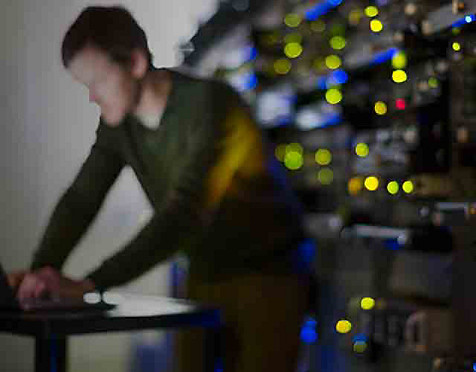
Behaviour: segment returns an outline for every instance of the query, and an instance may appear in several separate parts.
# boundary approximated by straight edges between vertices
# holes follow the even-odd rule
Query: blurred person
[[[171,69],[154,67],[144,32],[127,10],[121,7],[87,7],[66,32],[62,46],[62,62],[73,78],[88,89],[90,101],[98,105],[101,111],[95,142],[75,179],[57,203],[35,254],[29,270],[9,273],[9,281],[20,299],[43,296],[78,297],[91,290],[101,291],[131,281],[178,252],[188,257],[190,263],[187,287],[188,298],[218,306],[222,311],[224,323],[222,335],[225,371],[291,371],[295,369],[299,345],[299,331],[307,306],[309,268],[300,248],[304,239],[301,208],[285,180],[285,176],[246,105],[235,91],[222,82],[195,78]],[[61,273],[62,266],[97,214],[110,188],[125,166],[131,166],[155,211],[151,220],[132,240],[82,279],[68,278]],[[199,371],[202,364],[201,335],[194,331],[184,331],[180,335],[177,360],[181,371]]]

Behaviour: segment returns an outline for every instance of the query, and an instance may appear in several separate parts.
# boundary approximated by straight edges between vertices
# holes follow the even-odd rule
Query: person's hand
[[[7,277],[8,285],[16,292],[21,283],[28,272],[27,270],[19,270],[7,274]]]
[[[33,272],[27,273],[24,277],[16,294],[20,301],[28,298],[37,298],[47,296],[57,298],[80,298],[87,292],[94,290],[94,284],[89,280],[75,280],[64,276],[56,269],[49,267],[45,267]]]

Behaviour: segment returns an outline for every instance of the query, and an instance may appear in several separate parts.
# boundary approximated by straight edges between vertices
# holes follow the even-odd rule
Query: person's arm
[[[60,270],[66,259],[86,230],[96,215],[108,191],[124,166],[124,161],[113,149],[109,129],[101,123],[98,127],[96,141],[74,181],[60,199],[53,212],[38,248],[35,252],[31,266],[32,271],[45,267],[49,267]]]
[[[174,188],[167,198],[167,205],[158,212],[131,242],[119,252],[109,259],[103,262],[101,266],[87,276],[98,287],[104,289],[125,283],[137,277],[171,255],[182,243],[193,242],[195,236],[200,233],[226,191],[236,170],[241,164],[250,147],[259,139],[256,135],[250,135],[233,124],[233,120],[242,120],[242,118],[230,116],[229,106],[221,94],[210,94],[200,98],[202,102],[196,102],[197,112],[191,123],[191,130],[188,134],[191,142],[191,150],[186,153],[187,161],[181,170]],[[236,116],[247,115],[237,107]]]

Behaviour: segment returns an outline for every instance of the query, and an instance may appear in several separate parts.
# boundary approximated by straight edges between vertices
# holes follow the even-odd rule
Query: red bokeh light
[[[397,100],[396,98],[395,105],[398,110],[404,110],[406,107],[406,103],[404,99],[400,98],[398,98]]]

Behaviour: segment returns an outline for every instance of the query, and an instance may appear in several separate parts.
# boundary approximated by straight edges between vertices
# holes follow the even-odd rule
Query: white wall
[[[218,0],[131,0],[127,1],[43,0],[0,0],[0,51],[0,93],[0,169],[2,177],[0,184],[0,260],[7,270],[27,267],[52,209],[62,191],[67,187],[90,149],[98,119],[98,110],[88,103],[87,91],[75,83],[61,66],[60,45],[64,33],[83,7],[93,4],[122,4],[131,10],[147,33],[156,66],[173,66],[179,64],[177,44],[191,37],[199,21],[205,21],[216,8]],[[149,206],[131,171],[125,170],[111,192],[94,226],[68,261],[65,268],[67,274],[80,277],[99,262],[100,258],[107,256],[127,242],[137,231],[142,217],[150,213]],[[93,371],[103,369],[118,371],[126,371],[131,335],[120,334],[112,336],[90,336],[73,339],[70,351],[71,371]],[[31,371],[33,367],[33,342],[26,338],[0,335],[0,371]],[[162,265],[125,289],[133,291],[162,294],[167,294],[167,266]]]

